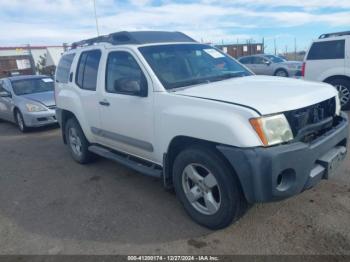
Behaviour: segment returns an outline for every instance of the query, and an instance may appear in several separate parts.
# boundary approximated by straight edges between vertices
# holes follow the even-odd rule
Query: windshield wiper
[[[245,74],[245,72],[243,71],[238,71],[234,72],[231,72],[216,76],[209,80],[214,81],[218,81],[231,78],[240,77],[244,76]]]

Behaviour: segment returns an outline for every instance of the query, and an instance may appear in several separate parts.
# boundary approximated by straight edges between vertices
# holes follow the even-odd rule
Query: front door
[[[101,122],[102,130],[94,130],[95,133],[101,136],[105,145],[123,152],[124,151],[151,161],[153,160],[154,123],[152,82],[145,72],[135,56],[130,51],[111,51],[105,59],[105,86],[101,92],[101,97],[99,106],[100,110]]]
[[[254,57],[253,58],[254,72],[259,75],[271,75],[271,65],[266,62],[268,62],[265,58],[258,56]]]
[[[0,94],[3,94],[1,95],[0,96],[0,119],[11,121],[13,121],[13,117],[12,112],[13,102],[12,97],[6,95],[11,95],[11,93],[9,89],[4,81],[0,80]]]

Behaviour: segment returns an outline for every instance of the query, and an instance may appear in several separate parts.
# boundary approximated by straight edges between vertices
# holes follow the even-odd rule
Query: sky
[[[274,52],[274,39],[276,39],[278,52],[294,51],[295,38],[298,50],[307,49],[313,39],[317,38],[322,33],[350,30],[350,0],[186,0],[96,0],[96,10],[100,34],[107,34],[113,32],[128,30],[157,30],[182,31],[199,41],[217,44],[242,43],[248,40],[258,42],[265,40],[266,52]],[[8,46],[29,44],[34,45],[54,45],[72,42],[92,37],[97,35],[93,0],[0,0],[0,46]]]

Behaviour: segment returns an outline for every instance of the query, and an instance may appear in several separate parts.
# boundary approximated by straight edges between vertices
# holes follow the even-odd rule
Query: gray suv
[[[240,63],[244,64],[246,66],[256,74],[259,75],[271,75],[283,77],[301,77],[302,62],[294,61],[288,61],[280,57],[273,55],[268,55],[262,54],[264,55],[255,55],[242,57],[238,59]]]

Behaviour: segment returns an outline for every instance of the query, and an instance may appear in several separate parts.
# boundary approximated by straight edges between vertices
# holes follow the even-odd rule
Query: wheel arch
[[[275,69],[274,74],[275,77],[278,71],[282,71],[286,72],[287,76],[289,76],[288,70],[283,67],[277,67],[279,68]]]
[[[235,169],[228,160],[217,148],[220,144],[213,142],[192,137],[186,136],[175,136],[169,144],[167,152],[164,155],[163,164],[164,186],[169,189],[173,187],[172,180],[172,172],[174,161],[176,157],[180,152],[189,147],[197,145],[203,146],[208,148],[212,150],[220,156],[230,170],[232,175],[236,177],[240,187],[244,195],[244,191],[239,177]]]
[[[341,79],[346,80],[350,82],[350,77],[345,75],[332,75],[334,76],[327,77],[327,78],[323,80],[323,82],[328,83],[334,80]]]
[[[68,110],[63,109],[61,112],[61,125],[62,137],[64,144],[67,144],[66,132],[65,131],[66,123],[69,119],[73,118],[74,119],[80,124],[77,118],[74,113]]]

